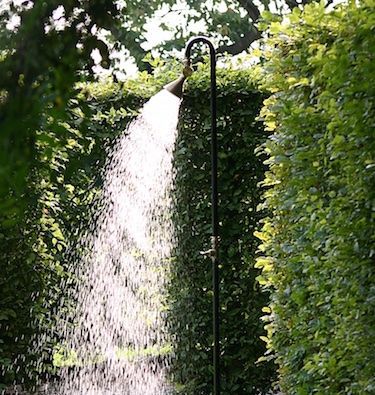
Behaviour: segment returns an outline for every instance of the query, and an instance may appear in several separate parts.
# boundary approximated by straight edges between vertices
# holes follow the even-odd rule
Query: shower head
[[[182,74],[179,78],[174,81],[173,81],[165,86],[164,85],[164,89],[165,89],[176,96],[181,99],[183,94],[183,85],[186,78]]]
[[[182,74],[179,78],[172,82],[166,85],[164,88],[179,98],[182,98],[183,92],[183,86],[184,82],[188,77],[192,75],[192,70],[190,66],[190,62],[187,58],[185,61],[185,65],[182,71]]]

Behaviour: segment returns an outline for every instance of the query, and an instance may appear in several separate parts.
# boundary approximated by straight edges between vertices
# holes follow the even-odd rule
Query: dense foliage
[[[220,257],[221,333],[223,394],[257,394],[258,390],[266,391],[272,381],[273,363],[256,364],[256,360],[266,351],[260,337],[264,332],[259,318],[262,314],[261,308],[268,296],[261,292],[255,282],[258,271],[254,269],[254,258],[257,242],[252,234],[263,213],[255,211],[260,199],[260,191],[257,185],[264,175],[264,166],[261,159],[253,154],[254,148],[266,139],[261,123],[255,121],[263,98],[249,81],[249,73],[225,69],[218,72],[218,111],[220,223]],[[176,338],[175,349],[174,380],[181,385],[181,394],[212,394],[212,283],[211,260],[199,253],[210,248],[211,222],[210,199],[210,120],[208,67],[190,78],[181,111],[180,126],[175,158],[177,172],[176,189],[176,204],[177,246],[169,292],[170,303],[169,312],[173,326],[172,331]]]
[[[89,55],[94,48],[100,48],[105,61],[107,52],[106,45],[90,32],[93,27],[117,26],[117,14],[113,1],[105,0],[87,1],[70,0],[64,2],[64,15],[57,17],[56,12],[61,5],[59,1],[52,0],[47,2],[9,2],[9,7],[2,3],[0,9],[0,219],[0,365],[1,383],[12,381],[18,364],[18,377],[25,377],[22,361],[35,329],[35,321],[43,317],[49,303],[43,304],[47,290],[52,294],[56,293],[56,275],[61,272],[60,261],[64,245],[64,236],[60,226],[69,227],[70,220],[79,217],[78,211],[71,218],[68,210],[76,204],[77,195],[83,191],[71,189],[69,171],[74,167],[73,162],[67,163],[70,156],[90,148],[90,136],[84,137],[66,122],[79,122],[84,106],[75,115],[67,110],[68,102],[76,96],[75,83],[83,78],[88,78],[93,61]],[[69,209],[62,215],[62,201]],[[78,197],[86,199],[90,194]],[[64,19],[65,24],[59,24]]]
[[[113,1],[106,0],[86,1],[71,0],[65,1],[63,9],[58,0],[46,2],[17,2],[8,9],[4,6],[0,10],[0,124],[1,129],[0,160],[1,169],[0,196],[1,200],[0,211],[0,224],[6,227],[22,219],[23,209],[29,203],[23,198],[27,190],[27,185],[34,166],[38,161],[36,147],[40,138],[37,134],[38,130],[48,130],[58,136],[63,133],[58,123],[64,120],[68,101],[75,96],[75,83],[80,80],[87,80],[92,73],[93,60],[90,55],[94,48],[98,48],[102,51],[103,63],[108,62],[108,49],[105,43],[92,34],[91,30],[117,24],[117,13]],[[20,17],[19,25],[8,26],[15,17]]]
[[[56,339],[53,334],[54,314],[62,296],[61,282],[68,274],[66,270],[68,256],[74,253],[73,247],[80,226],[84,226],[92,201],[100,190],[100,169],[104,159],[103,146],[117,136],[134,116],[142,103],[159,88],[153,77],[142,74],[137,83],[129,81],[126,86],[111,83],[80,85],[75,98],[69,101],[69,107],[63,119],[56,120],[54,129],[47,122],[36,133],[35,156],[30,175],[26,180],[27,192],[17,197],[16,202],[27,206],[23,216],[24,220],[13,223],[0,232],[1,241],[0,312],[0,353],[1,375],[0,386],[13,382],[34,381],[41,371],[50,370],[53,354],[52,350]],[[33,350],[44,355],[43,367],[38,364],[41,355],[34,355]],[[3,201],[10,207],[16,199],[9,198]],[[38,338],[39,347],[31,343]]]
[[[166,67],[155,61],[156,72],[153,76],[143,73],[135,80],[128,80],[125,84],[105,83],[80,85],[75,98],[70,100],[68,110],[63,120],[58,121],[59,133],[45,125],[37,134],[35,149],[37,162],[33,166],[33,178],[27,184],[35,202],[22,226],[3,236],[2,253],[13,272],[1,277],[3,294],[1,316],[2,328],[1,361],[5,374],[1,384],[32,382],[35,377],[42,379],[41,372],[55,372],[52,364],[53,350],[57,340],[53,332],[55,310],[61,307],[61,281],[68,276],[67,267],[69,256],[79,253],[73,249],[80,228],[85,226],[92,202],[100,191],[101,179],[100,171],[104,158],[103,146],[110,144],[134,117],[145,101],[176,76],[172,66]],[[258,273],[252,268],[256,243],[251,234],[260,215],[255,210],[259,200],[259,192],[256,186],[262,176],[264,168],[259,158],[248,159],[248,151],[264,140],[264,133],[259,122],[254,120],[263,99],[248,82],[248,74],[226,70],[219,73],[220,190],[221,202],[222,303],[224,364],[223,371],[225,394],[244,388],[251,394],[256,387],[264,389],[269,386],[272,367],[264,365],[255,366],[255,361],[264,351],[264,344],[258,337],[263,333],[259,320],[261,306],[267,303],[267,297],[254,286],[254,279]],[[176,162],[178,166],[178,211],[179,239],[182,244],[178,250],[173,272],[169,298],[171,319],[180,325],[171,327],[178,332],[174,378],[179,384],[191,383],[181,393],[209,393],[212,381],[211,318],[211,278],[209,261],[198,253],[208,245],[210,229],[209,193],[209,131],[208,68],[203,68],[193,76],[182,112],[181,135],[176,152]],[[35,355],[29,347],[36,338],[41,339],[37,352],[44,355],[43,365],[37,364],[41,355]],[[28,267],[25,276],[18,276],[14,270],[23,263]],[[15,236],[24,244],[15,246],[11,242]],[[202,103],[202,95],[208,97]],[[247,99],[252,101],[250,108]]]
[[[308,6],[302,14],[297,10],[283,23],[272,23],[264,72],[264,86],[274,94],[267,100],[262,114],[272,134],[265,145],[270,169],[263,184],[269,188],[265,195],[265,206],[273,215],[264,221],[263,231],[257,235],[264,241],[261,249],[264,255],[256,264],[264,270],[258,280],[271,290],[270,314],[264,318],[268,323],[268,348],[273,351],[279,370],[282,389],[289,394],[371,394],[375,393],[373,345],[375,341],[374,234],[374,154],[375,150],[374,121],[374,83],[375,69],[374,56],[375,46],[373,1],[366,0],[339,7],[327,14],[322,5]]]

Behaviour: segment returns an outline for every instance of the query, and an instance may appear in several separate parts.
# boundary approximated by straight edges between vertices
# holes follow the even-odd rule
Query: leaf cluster
[[[255,89],[249,72],[218,68],[218,167],[220,239],[220,299],[222,394],[249,394],[266,393],[271,384],[274,368],[272,363],[254,364],[265,351],[263,343],[259,337],[265,334],[259,319],[262,314],[261,307],[269,297],[256,286],[255,278],[260,272],[254,268],[254,263],[257,240],[252,234],[264,213],[257,212],[256,208],[260,201],[260,190],[257,185],[263,177],[265,168],[261,159],[253,154],[255,147],[265,141],[266,136],[261,123],[255,120],[264,97]],[[175,221],[177,242],[168,293],[168,309],[172,333],[175,338],[173,372],[173,379],[179,386],[181,394],[212,394],[212,283],[211,260],[199,253],[210,248],[211,224],[210,141],[210,95],[209,66],[205,64],[189,79],[180,114],[179,135],[175,151],[176,185]]]
[[[76,97],[75,84],[86,74],[87,79],[92,66],[91,51],[96,47],[101,51],[103,59],[107,58],[108,52],[105,44],[92,34],[92,29],[108,28],[117,24],[117,14],[114,2],[109,0],[83,1],[74,0],[64,1],[51,0],[34,2],[10,2],[2,7],[0,13],[0,233],[0,352],[1,356],[0,385],[11,382],[17,378],[21,383],[38,374],[38,367],[26,370],[26,366],[34,357],[29,350],[34,335],[40,327],[48,327],[46,320],[48,310],[57,302],[59,295],[58,282],[63,273],[62,255],[66,249],[66,234],[82,215],[77,211],[70,216],[81,200],[89,199],[90,194],[82,196],[83,183],[88,182],[85,173],[90,167],[79,170],[85,161],[80,157],[92,149],[92,137],[82,137],[84,112],[88,109],[83,101],[79,112],[72,100]],[[71,180],[72,174],[81,179],[82,188],[75,189],[75,181]],[[7,23],[14,18],[19,18],[20,24],[10,28]],[[59,18],[53,16],[62,6],[63,12]],[[58,21],[64,23],[57,28]]]
[[[8,218],[14,204],[25,209],[9,220],[4,219],[0,231],[0,258],[1,264],[0,287],[0,354],[1,374],[0,385],[8,385],[14,382],[27,385],[43,380],[45,373],[53,373],[53,348],[59,340],[54,329],[56,316],[71,303],[63,292],[70,278],[69,263],[82,252],[76,248],[81,233],[88,225],[93,203],[100,194],[102,179],[101,171],[105,158],[105,147],[111,144],[137,114],[138,110],[147,99],[160,88],[163,81],[142,73],[137,81],[129,80],[124,85],[110,82],[80,84],[75,86],[75,96],[69,100],[64,117],[42,114],[40,128],[35,132],[34,155],[30,164],[28,156],[21,159],[30,167],[29,175],[24,181],[27,192],[16,196],[9,193],[2,201],[0,216]],[[164,70],[165,79],[174,71]]]
[[[375,392],[373,346],[375,340],[374,203],[374,86],[372,82],[375,74],[373,54],[375,49],[373,2],[366,0],[337,7],[327,14],[322,4],[308,5],[303,12],[296,10],[282,23],[273,22],[265,56],[263,87],[273,94],[266,101],[261,115],[271,133],[262,150],[268,155],[267,163],[270,168],[263,183],[267,190],[262,208],[269,210],[270,216],[264,220],[263,229],[257,235],[263,242],[257,265],[263,271],[257,280],[271,291],[271,301],[265,318],[268,333],[267,346],[278,364],[282,389],[289,394],[369,394]]]

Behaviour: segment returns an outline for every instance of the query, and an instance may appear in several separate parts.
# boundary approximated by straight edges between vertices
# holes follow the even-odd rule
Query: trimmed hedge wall
[[[248,72],[218,69],[218,82],[219,206],[220,228],[220,269],[222,381],[222,394],[248,394],[265,393],[270,387],[274,370],[272,362],[256,365],[256,361],[265,351],[264,343],[258,338],[264,333],[260,319],[262,306],[268,299],[267,294],[261,292],[255,282],[258,271],[254,269],[254,257],[258,242],[252,234],[263,214],[255,210],[260,200],[259,182],[263,177],[265,168],[261,159],[253,154],[255,148],[266,139],[261,122],[255,121],[264,97],[255,89]],[[212,394],[212,283],[211,260],[202,256],[199,252],[210,248],[211,223],[210,196],[210,124],[208,67],[205,66],[188,80],[188,88],[182,103],[178,142],[176,147],[175,162],[177,171],[176,188],[176,218],[178,245],[172,268],[169,296],[170,300],[169,313],[173,324],[172,331],[176,338],[174,369],[174,380],[181,385],[180,394]]]
[[[261,248],[264,256],[259,258],[257,265],[264,270],[258,281],[271,291],[270,314],[264,318],[268,323],[268,347],[274,351],[279,369],[281,387],[287,394],[375,394],[375,360],[374,356],[375,330],[374,204],[375,194],[374,169],[375,137],[374,133],[375,21],[373,2],[365,0],[338,7],[328,14],[321,3],[307,6],[303,12],[295,10],[284,24],[273,22],[266,57],[263,85],[274,94],[266,101],[262,114],[272,134],[265,145],[270,169],[263,184],[269,188],[265,195],[265,206],[273,215],[264,222],[263,231],[257,234],[263,241]]]
[[[89,84],[79,86],[77,98],[70,101],[69,110],[63,118],[45,117],[41,129],[36,135],[36,155],[32,163],[32,176],[27,181],[28,194],[21,195],[19,204],[28,207],[25,221],[2,224],[0,231],[0,257],[1,263],[0,286],[0,391],[11,383],[30,385],[37,379],[43,380],[43,374],[53,370],[52,364],[53,348],[56,341],[53,335],[54,318],[51,314],[64,296],[60,287],[61,281],[67,275],[66,268],[67,256],[72,253],[68,250],[67,241],[73,245],[78,233],[78,229],[86,223],[89,208],[101,187],[100,169],[104,162],[104,146],[117,136],[135,116],[138,110],[147,99],[160,89],[164,78],[174,78],[174,72],[166,71],[162,78],[141,74],[137,81],[127,81],[125,85],[109,83]],[[36,356],[29,347],[35,339],[42,339]],[[44,365],[37,364],[42,354]],[[9,195],[9,203],[14,198]]]
[[[31,384],[47,372],[54,374],[53,350],[57,340],[53,335],[54,317],[52,313],[60,303],[64,292],[60,287],[61,280],[68,276],[66,264],[68,255],[76,252],[68,251],[68,241],[72,246],[80,228],[85,226],[90,207],[101,186],[100,169],[104,160],[103,146],[111,143],[136,115],[145,101],[176,77],[176,67],[155,62],[156,70],[153,76],[143,73],[136,79],[120,84],[106,83],[82,85],[64,120],[54,119],[48,121],[37,135],[37,157],[33,166],[34,179],[27,182],[32,195],[24,197],[26,206],[33,199],[33,214],[21,228],[12,227],[3,235],[5,239],[1,246],[1,255],[8,260],[7,275],[0,278],[1,297],[0,314],[3,331],[0,336],[1,360],[5,375],[0,381],[0,388],[13,382]],[[224,394],[253,394],[258,387],[265,390],[270,386],[273,364],[255,366],[255,361],[264,351],[264,343],[258,338],[263,332],[259,319],[261,306],[267,303],[267,294],[260,291],[253,281],[258,273],[253,267],[256,241],[251,234],[261,214],[255,210],[260,198],[257,184],[265,170],[261,159],[251,155],[254,147],[265,139],[261,124],[254,120],[263,99],[249,81],[249,73],[221,69],[219,73],[220,193],[222,284],[222,325]],[[181,246],[177,251],[169,296],[171,327],[177,338],[174,366],[174,381],[178,382],[181,394],[209,394],[212,388],[211,319],[211,261],[200,256],[199,252],[208,246],[210,233],[209,104],[209,71],[205,66],[192,77],[181,111],[180,137],[176,151],[178,204],[180,204],[176,218]],[[38,351],[44,356],[43,367],[35,363],[41,355],[31,355],[29,345],[37,337],[44,339]],[[19,254],[19,244],[9,242],[14,238],[24,241],[23,254]],[[26,231],[31,239],[23,238]]]

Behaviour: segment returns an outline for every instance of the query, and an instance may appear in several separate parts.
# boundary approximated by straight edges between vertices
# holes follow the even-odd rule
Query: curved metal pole
[[[217,145],[217,110],[216,99],[217,95],[216,88],[216,54],[215,49],[210,40],[203,36],[197,36],[188,41],[185,51],[185,57],[190,65],[190,60],[191,50],[194,44],[201,42],[208,45],[210,52],[210,66],[211,88],[210,100],[211,106],[211,188],[212,210],[212,226],[211,249],[209,252],[212,260],[213,296],[213,337],[214,341],[213,346],[214,388],[213,395],[220,395],[221,390],[220,377],[220,339],[219,314],[220,310],[219,303],[219,273],[218,250],[218,199],[217,176],[217,154],[218,150]]]

